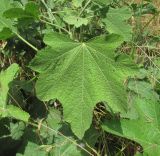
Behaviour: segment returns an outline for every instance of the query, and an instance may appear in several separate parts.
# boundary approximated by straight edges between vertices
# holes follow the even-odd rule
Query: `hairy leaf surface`
[[[117,35],[103,36],[98,37],[86,43],[81,43],[75,42],[69,39],[65,36],[54,33],[45,36],[44,40],[48,47],[37,54],[37,55],[33,60],[30,65],[32,69],[40,73],[36,86],[37,96],[42,100],[47,101],[51,99],[56,98],[60,100],[63,105],[64,111],[64,119],[70,123],[73,131],[79,138],[83,137],[85,131],[89,128],[92,121],[92,112],[95,104],[101,101],[107,101],[110,107],[116,112],[123,112],[127,110],[127,99],[126,94],[123,83],[125,79],[129,76],[134,74],[137,69],[128,59],[127,57],[121,57],[117,59],[117,62],[115,62],[114,53],[115,49],[122,43],[123,39]]]

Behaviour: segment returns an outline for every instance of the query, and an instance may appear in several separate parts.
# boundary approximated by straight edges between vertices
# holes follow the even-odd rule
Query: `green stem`
[[[70,32],[66,29],[62,27],[60,27],[60,26],[49,22],[44,20],[40,19],[41,21],[48,24],[56,27],[63,30],[70,35]]]
[[[70,138],[66,136],[62,133],[59,131],[57,131],[43,124],[41,124],[41,126],[48,130],[52,131],[53,132],[57,135],[57,134],[61,136],[73,144],[77,146],[81,149],[87,153],[91,156],[95,156],[94,155],[82,146],[77,143],[77,142],[72,139],[70,139]],[[29,122],[29,124],[33,126],[38,128],[38,125],[34,123]]]
[[[37,51],[38,51],[38,49],[26,40],[20,35],[18,33],[14,32],[17,36],[19,39],[20,39],[34,50]]]
[[[85,6],[84,6],[79,14],[79,18],[85,10],[92,0],[88,0],[88,1]]]
[[[41,1],[47,10],[48,15],[50,19],[50,20],[52,24],[54,19],[55,21],[55,17],[53,15],[51,10],[47,5],[44,0],[41,0]]]
[[[38,51],[38,49],[30,43],[20,35],[15,31],[13,30],[11,31],[20,39],[29,46],[36,51]],[[5,26],[8,28],[8,25],[4,22],[1,20],[0,22]]]
[[[42,0],[41,1],[44,5],[46,8],[51,24],[52,22],[52,25],[54,20],[56,24],[57,23],[58,23],[57,19],[55,17],[52,12],[52,11],[45,2],[46,1]],[[61,33],[61,29],[59,29],[60,34]]]

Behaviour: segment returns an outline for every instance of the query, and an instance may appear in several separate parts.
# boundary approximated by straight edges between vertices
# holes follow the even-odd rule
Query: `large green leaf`
[[[119,35],[123,36],[124,40],[127,41],[131,39],[132,35],[132,31],[131,26],[127,24],[126,20],[127,20],[132,16],[131,11],[126,7],[122,7],[124,8],[118,8],[116,9],[110,8],[107,14],[107,17],[102,21],[104,21],[106,25],[106,29],[111,33],[119,34]]]
[[[134,103],[137,111],[139,115],[139,119],[137,120],[130,120],[126,119],[116,120],[110,120],[106,121],[103,125],[104,130],[105,130],[116,135],[130,139],[135,141],[141,144],[144,150],[144,153],[150,156],[153,156],[160,155],[160,142],[158,138],[160,137],[160,122],[159,118],[160,114],[160,104],[159,99],[157,95],[154,91],[150,89],[152,85],[147,84],[147,82],[145,86],[143,82],[143,88],[145,88],[146,90],[145,94],[146,94],[145,98],[142,89],[139,91],[142,91],[138,97],[134,97],[135,102]],[[140,81],[140,85],[134,85],[135,87],[134,91],[135,90],[141,87],[141,83]],[[148,96],[149,92],[151,94]]]
[[[114,52],[117,47],[122,43],[123,39],[117,35],[103,36],[98,37],[86,43],[82,43],[74,42],[65,36],[55,33],[45,35],[44,41],[49,47],[45,49],[38,53],[31,63],[30,66],[32,69],[40,73],[40,75],[36,84],[36,88],[37,96],[42,100],[47,101],[51,99],[56,98],[60,100],[63,105],[64,113],[64,119],[70,123],[73,131],[79,138],[83,137],[85,131],[89,128],[92,121],[92,111],[96,103],[103,101],[107,101],[109,105],[114,111],[119,112],[125,112],[127,109],[127,98],[124,86],[124,82],[127,77],[134,74],[137,69],[128,59],[128,57],[121,57],[115,62],[114,56]]]
[[[1,15],[2,15],[4,11],[12,7],[11,5],[13,1],[14,0],[1,0],[0,14]]]
[[[25,11],[31,15],[33,16],[31,17],[38,18],[40,14],[39,8],[37,4],[33,2],[28,2],[25,6]]]

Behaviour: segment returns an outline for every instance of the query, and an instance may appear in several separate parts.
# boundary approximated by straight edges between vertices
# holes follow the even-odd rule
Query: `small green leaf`
[[[84,0],[72,0],[73,5],[76,7],[81,7]]]
[[[111,4],[113,1],[114,0],[93,0],[96,2],[100,4],[107,5]]]
[[[17,140],[19,140],[23,135],[25,128],[26,127],[24,122],[20,121],[22,122],[13,123],[15,124],[12,123],[10,124],[11,134],[10,134],[12,138],[12,139]]]
[[[37,5],[33,2],[30,2],[25,5],[25,9],[21,8],[11,8],[5,11],[3,14],[4,17],[12,19],[15,18],[38,18],[39,14],[39,9]]]
[[[144,81],[139,81],[131,80],[133,81],[129,81],[128,88],[132,91],[133,91],[138,94],[139,94],[140,97],[148,99],[152,99],[153,97],[157,99],[159,98],[159,96],[156,92],[155,93],[151,84]]]
[[[87,25],[88,23],[88,19],[87,18],[83,18],[75,16],[65,16],[63,19],[64,21],[70,25],[73,25],[78,28],[79,27],[83,25]]]
[[[17,30],[14,26],[14,21],[10,19],[6,19],[3,15],[3,14],[6,10],[16,7],[20,7],[20,5],[21,7],[20,2],[15,1],[11,0],[1,0],[0,15],[0,39],[5,39],[9,38],[13,36],[13,32],[12,34],[13,31],[14,33],[18,31]]]
[[[122,36],[126,42],[127,41],[130,40],[132,36],[132,31],[131,26],[127,24],[126,20],[127,20],[132,16],[131,11],[126,7],[122,7],[124,8],[118,8],[116,9],[110,8],[107,14],[107,17],[103,20],[106,25],[106,29],[111,33],[114,33]]]
[[[11,29],[4,27],[1,28],[3,29],[0,28],[1,29],[0,34],[0,38],[1,40],[5,40],[15,35],[12,33]]]
[[[18,31],[17,30],[13,25],[15,24],[13,24],[14,22],[12,20],[8,19],[5,18],[0,16],[0,36],[1,38],[0,39],[5,39],[9,38],[13,36],[13,31],[14,33]]]
[[[19,69],[19,66],[16,64],[12,64],[9,68],[4,71],[1,71],[0,76],[0,106],[1,108],[5,108],[7,103],[7,100],[9,88],[9,84],[12,80],[13,81],[14,78]]]
[[[17,107],[12,105],[8,105],[6,109],[0,109],[0,114],[2,114],[2,117],[11,117],[16,119],[21,120],[25,122],[28,122],[30,115],[28,113]]]
[[[9,68],[4,71],[1,71],[0,76],[0,115],[3,117],[12,117],[17,119],[22,120],[27,122],[29,118],[29,114],[25,112],[19,108],[12,105],[7,105],[8,96],[8,92],[10,87],[9,86],[10,82],[12,82],[15,77],[15,76],[19,69],[19,66],[16,64],[12,64]]]
[[[86,132],[83,138],[83,139],[89,146],[94,148],[95,145],[97,141],[100,136],[100,134],[98,130],[97,131],[93,125],[91,125],[91,126]]]
[[[32,16],[21,8],[12,8],[10,9],[9,9],[3,13],[3,16],[7,18],[13,19],[14,18],[30,17]]]
[[[47,142],[47,144],[52,144],[53,142],[53,138],[55,134],[55,132],[51,130],[46,129],[47,126],[49,129],[53,129],[58,132],[58,131],[61,127],[62,126],[61,121],[61,112],[53,108],[50,108],[47,116],[43,123],[46,127],[44,127],[42,126],[40,130],[40,134],[44,137],[46,138]]]
[[[37,3],[32,2],[28,2],[25,6],[25,11],[31,15],[36,18],[38,18],[39,14],[40,14],[38,5],[35,4]]]

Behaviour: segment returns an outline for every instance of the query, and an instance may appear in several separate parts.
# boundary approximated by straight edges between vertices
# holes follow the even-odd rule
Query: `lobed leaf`
[[[92,112],[95,105],[99,102],[103,101],[107,101],[110,107],[116,112],[123,112],[127,111],[127,98],[124,85],[123,84],[125,79],[130,75],[134,75],[137,69],[126,57],[122,57],[120,62],[115,62],[114,56],[114,52],[117,47],[123,42],[122,38],[116,35],[100,36],[86,43],[81,43],[75,42],[63,35],[55,33],[45,35],[44,41],[50,47],[48,47],[37,54],[30,64],[30,66],[33,70],[38,71],[40,75],[36,84],[36,91],[37,95],[41,100],[46,101],[56,98],[60,100],[63,105],[64,113],[64,119],[71,124],[72,130],[79,138],[83,137],[85,131],[89,128],[92,121]]]

